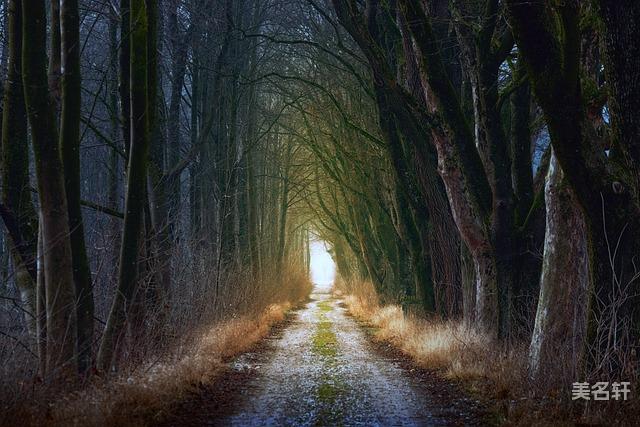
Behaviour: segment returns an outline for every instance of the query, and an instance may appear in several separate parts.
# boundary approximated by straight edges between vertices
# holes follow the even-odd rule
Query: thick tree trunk
[[[145,191],[149,146],[148,100],[147,85],[148,81],[147,52],[148,45],[147,38],[148,34],[147,11],[144,0],[132,0],[131,7],[131,146],[128,169],[123,238],[120,256],[120,266],[118,280],[118,285],[98,354],[97,365],[99,369],[108,370],[113,367],[122,335],[126,330],[126,322],[127,312],[131,307],[137,286],[138,255],[144,206],[146,202]]]
[[[587,334],[588,349],[587,372],[597,376],[621,372],[630,358],[635,359],[640,341],[640,284],[634,259],[640,251],[640,205],[637,175],[639,160],[633,153],[638,143],[633,123],[638,123],[637,118],[623,119],[627,126],[616,126],[617,118],[632,115],[633,99],[640,89],[638,82],[627,81],[627,76],[637,75],[639,57],[626,53],[637,51],[637,40],[631,35],[640,10],[635,2],[602,2],[608,34],[607,54],[617,52],[613,64],[604,67],[612,87],[610,103],[613,127],[612,150],[606,155],[599,137],[591,131],[584,105],[585,100],[581,90],[579,4],[576,0],[564,2],[553,9],[534,2],[525,3],[510,0],[505,3],[510,10],[512,26],[525,61],[536,97],[545,114],[554,151],[584,212],[589,246],[590,283],[593,287]],[[619,87],[616,79],[626,83]],[[562,36],[557,34],[560,23]],[[626,105],[618,104],[626,98]]]
[[[612,130],[610,158],[615,172],[605,182],[601,197],[597,199],[599,209],[590,211],[591,263],[594,297],[591,304],[588,335],[589,350],[594,357],[589,366],[601,373],[617,373],[632,368],[628,365],[634,362],[637,366],[640,349],[640,271],[637,260],[640,249],[640,136],[640,119],[638,115],[640,103],[640,42],[637,36],[640,25],[640,3],[633,0],[616,1],[610,0],[599,0],[600,13],[604,26],[605,64],[604,70],[610,96],[608,100]],[[593,188],[583,188],[585,194],[593,196]]]
[[[62,164],[57,139],[54,106],[47,88],[46,57],[46,17],[44,0],[23,2],[23,78],[25,89],[25,99],[31,127],[43,231],[43,242],[45,271],[47,320],[47,373],[56,377],[65,377],[76,371],[75,349],[76,345],[76,299],[74,285],[68,211]]]
[[[449,201],[457,227],[473,258],[476,283],[476,323],[491,336],[506,336],[509,328],[509,292],[513,272],[510,264],[512,247],[510,234],[513,230],[511,178],[510,162],[506,154],[506,139],[500,125],[496,107],[497,89],[494,84],[497,74],[497,65],[492,57],[476,58],[473,52],[467,52],[466,59],[474,65],[472,82],[475,93],[476,128],[475,137],[468,124],[457,94],[448,76],[430,20],[417,0],[404,0],[401,5],[416,47],[418,63],[429,109],[441,115],[447,132],[432,125],[432,137],[438,153],[439,171],[445,185]],[[483,45],[479,38],[476,43]]]
[[[605,46],[605,71],[607,82],[611,95],[609,102],[615,145],[619,148],[626,164],[633,165],[632,172],[636,179],[635,199],[640,198],[640,143],[638,139],[640,134],[640,80],[640,43],[637,38],[640,31],[640,2],[633,0],[598,0],[601,18],[604,25],[603,37]]]
[[[81,207],[80,145],[81,93],[79,13],[77,0],[64,0],[61,5],[60,15],[61,31],[62,72],[61,93],[61,112],[60,144],[63,163],[69,220],[77,310],[77,344],[78,366],[81,372],[87,371],[91,365],[92,356],[94,307],[91,272],[87,256]]]
[[[462,304],[463,320],[470,325],[475,322],[476,304],[475,270],[472,257],[464,242],[460,247],[461,282],[462,294]]]
[[[535,378],[552,378],[562,381],[572,381],[579,377],[578,366],[581,359],[586,323],[589,273],[585,223],[582,212],[573,193],[566,180],[556,158],[552,155],[545,188],[546,216],[546,229],[542,272],[540,280],[540,291],[534,329],[529,352],[529,365],[530,375]]]

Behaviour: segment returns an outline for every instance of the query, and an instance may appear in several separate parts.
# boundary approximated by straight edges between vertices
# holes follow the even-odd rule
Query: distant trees
[[[30,351],[37,346],[41,374],[47,379],[71,378],[98,370],[111,371],[167,339],[172,340],[172,314],[179,310],[185,299],[210,297],[214,318],[222,318],[250,306],[255,308],[292,295],[286,285],[273,288],[276,276],[305,269],[309,225],[291,210],[300,203],[301,184],[297,183],[295,141],[275,131],[283,109],[283,98],[257,74],[277,65],[277,45],[264,45],[254,36],[275,12],[262,0],[213,2],[209,0],[177,0],[165,1],[123,0],[116,4],[99,4],[93,0],[25,2],[8,1],[7,78],[4,84],[2,140],[2,200],[0,212],[9,237],[14,281],[21,294],[15,305],[22,313],[31,336],[24,339],[23,348]],[[241,276],[251,272],[236,290],[226,283],[236,276]],[[37,185],[31,185],[30,170],[35,170]],[[34,156],[28,153],[31,139]],[[191,317],[204,316],[203,309]],[[240,294],[247,302],[237,303]]]

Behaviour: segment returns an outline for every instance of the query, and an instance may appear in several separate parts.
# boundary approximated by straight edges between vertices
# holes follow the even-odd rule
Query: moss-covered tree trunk
[[[44,1],[35,1],[23,2],[23,78],[25,97],[33,144],[42,223],[44,262],[44,274],[46,286],[47,338],[47,356],[46,367],[47,373],[56,377],[64,377],[76,372],[76,302],[68,212],[63,169],[58,142],[54,106],[54,102],[50,96],[47,83],[46,30],[46,15]]]
[[[572,191],[567,182],[555,156],[552,156],[545,186],[546,212],[546,231],[545,236],[542,273],[540,279],[540,290],[534,330],[532,335],[529,356],[529,368],[531,376],[538,379],[542,376],[548,375],[557,380],[578,379],[578,365],[581,359],[586,321],[587,292],[589,279],[586,228],[582,212]]]
[[[640,340],[640,282],[635,258],[640,251],[640,205],[637,173],[640,160],[637,155],[637,119],[632,112],[640,90],[640,84],[627,77],[637,75],[640,63],[637,55],[629,54],[638,50],[638,42],[634,30],[640,11],[638,2],[601,2],[605,31],[607,63],[605,71],[610,89],[609,101],[612,126],[611,152],[606,153],[600,136],[593,131],[587,109],[589,100],[583,90],[583,82],[580,70],[580,4],[576,1],[567,1],[552,7],[537,3],[526,3],[510,0],[505,3],[509,9],[516,39],[523,56],[536,98],[545,114],[554,151],[585,216],[589,254],[590,281],[592,288],[587,334],[588,356],[586,365],[593,375],[619,373],[637,350]]]
[[[500,157],[502,167],[506,166],[502,158],[504,154],[504,142],[494,117],[485,117],[480,113],[489,113],[491,95],[485,99],[479,95],[483,88],[492,77],[491,68],[483,69],[478,61],[473,61],[478,69],[472,71],[478,74],[475,79],[478,115],[477,120],[486,120],[477,124],[475,137],[466,119],[457,94],[446,69],[430,21],[418,1],[408,0],[402,2],[401,9],[406,18],[417,49],[418,63],[430,110],[434,111],[442,117],[446,130],[431,126],[432,138],[438,153],[439,172],[446,187],[448,198],[457,227],[470,252],[474,266],[476,285],[476,320],[480,327],[490,334],[496,336],[505,334],[505,312],[500,297],[509,282],[509,270],[505,259],[510,248],[508,240],[510,199],[509,187],[500,173],[496,173],[491,167],[495,165],[493,156]],[[491,150],[487,147],[492,142],[495,149]],[[482,106],[488,107],[482,112]]]

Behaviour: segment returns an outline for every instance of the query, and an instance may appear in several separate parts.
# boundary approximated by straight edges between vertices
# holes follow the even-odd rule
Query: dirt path
[[[231,364],[229,375],[180,408],[169,424],[184,425],[288,426],[343,425],[389,426],[412,425],[457,425],[480,424],[481,420],[476,403],[463,396],[456,387],[441,380],[425,371],[416,370],[398,355],[372,345],[363,328],[352,318],[346,315],[344,308],[328,294],[315,294],[305,308],[301,309],[281,332],[270,337],[266,345],[242,356]]]

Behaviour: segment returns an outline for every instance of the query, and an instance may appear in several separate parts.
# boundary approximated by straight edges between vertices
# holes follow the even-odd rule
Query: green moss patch
[[[330,301],[322,301],[317,304],[319,314],[315,332],[312,338],[312,349],[313,353],[319,356],[324,369],[319,383],[316,389],[316,396],[317,400],[320,405],[320,410],[315,425],[329,426],[337,426],[342,425],[343,414],[339,404],[339,398],[345,391],[345,387],[334,369],[338,362],[338,342],[337,337],[333,330],[333,324],[326,314],[335,309]]]
[[[337,338],[331,327],[331,322],[323,320],[318,323],[317,329],[312,339],[312,348],[313,352],[327,358],[335,358],[337,355]]]
[[[332,304],[328,301],[325,300],[318,303],[318,307],[321,312],[325,313],[329,312],[333,310],[333,308]]]

